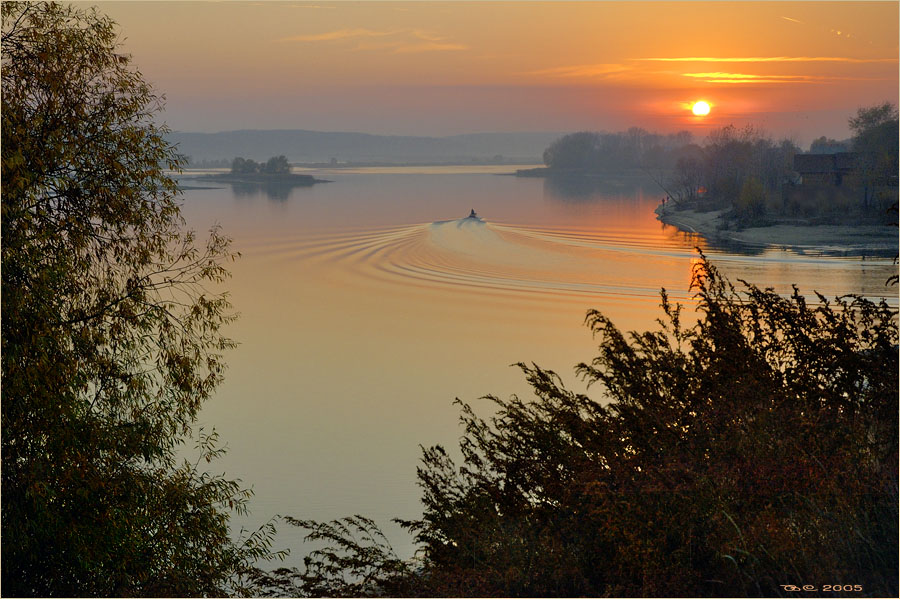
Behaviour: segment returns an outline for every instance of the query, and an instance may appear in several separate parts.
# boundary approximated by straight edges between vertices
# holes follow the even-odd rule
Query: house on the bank
[[[877,205],[886,205],[896,201],[898,190],[896,163],[893,169],[886,168],[884,164],[880,164],[876,155],[857,152],[795,154],[793,166],[799,180],[784,190],[783,200],[787,203],[791,201],[840,204],[842,202],[859,202],[863,208],[867,209]]]
[[[818,154],[795,154],[793,168],[802,178],[802,184],[812,184],[841,186],[847,183],[860,183],[860,158],[857,152],[841,152],[840,153]]]

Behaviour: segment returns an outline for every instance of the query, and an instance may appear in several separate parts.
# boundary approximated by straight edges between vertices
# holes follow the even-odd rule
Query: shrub
[[[741,188],[740,193],[732,203],[734,216],[742,223],[747,224],[757,221],[765,215],[767,198],[765,188],[758,179],[752,177],[745,180]]]

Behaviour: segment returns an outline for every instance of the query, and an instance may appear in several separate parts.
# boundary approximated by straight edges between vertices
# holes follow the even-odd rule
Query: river
[[[454,397],[472,403],[487,416],[491,405],[477,398],[487,394],[528,396],[528,388],[513,362],[532,362],[560,373],[569,388],[585,390],[573,372],[575,363],[591,360],[597,347],[582,322],[587,309],[598,308],[626,331],[654,328],[662,286],[677,300],[690,304],[689,283],[698,245],[735,283],[740,278],[788,295],[794,282],[804,294],[888,296],[896,306],[896,289],[884,286],[894,267],[889,257],[838,257],[773,249],[752,253],[707,247],[702,239],[657,222],[653,211],[663,194],[650,183],[614,180],[589,187],[498,175],[522,167],[428,167],[339,169],[313,172],[330,183],[284,190],[185,189],[183,210],[190,225],[200,231],[218,222],[243,256],[230,266],[233,276],[226,285],[240,319],[226,331],[241,345],[227,355],[227,379],[203,409],[199,425],[216,428],[229,453],[212,467],[254,488],[250,517],[236,521],[253,528],[277,513],[322,520],[360,513],[381,523],[401,557],[411,555],[412,543],[390,518],[415,518],[421,514],[415,477],[421,446],[439,443],[454,449],[461,433]],[[300,531],[282,524],[275,548],[292,548],[291,566],[304,554]],[[464,218],[474,208],[482,220]]]

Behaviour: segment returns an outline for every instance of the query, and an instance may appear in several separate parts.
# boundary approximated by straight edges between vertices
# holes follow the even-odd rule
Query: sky
[[[96,6],[120,25],[122,48],[166,101],[165,121],[174,130],[209,132],[242,129],[301,129],[407,135],[448,135],[487,131],[621,131],[633,125],[660,132],[688,130],[700,136],[723,125],[752,125],[806,144],[820,135],[842,139],[850,136],[846,121],[858,108],[898,99],[898,2],[266,2],[99,2]],[[711,104],[709,116],[696,117],[690,106],[700,99]]]

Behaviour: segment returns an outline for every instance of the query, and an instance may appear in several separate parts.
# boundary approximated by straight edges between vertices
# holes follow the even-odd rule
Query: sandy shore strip
[[[896,226],[817,225],[813,226],[778,224],[764,227],[754,227],[741,230],[723,230],[721,218],[725,211],[698,212],[691,210],[656,209],[660,221],[686,232],[699,234],[711,242],[737,243],[757,247],[780,247],[801,250],[865,252],[897,252],[900,232]]]

